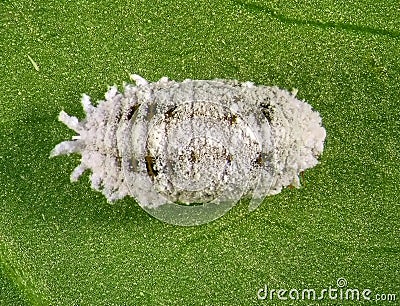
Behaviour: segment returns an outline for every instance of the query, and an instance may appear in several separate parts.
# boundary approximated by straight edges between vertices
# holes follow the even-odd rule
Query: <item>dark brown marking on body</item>
[[[158,171],[155,168],[155,158],[149,154],[145,156],[145,162],[148,175],[150,176],[153,181],[155,176],[156,177],[158,175]]]
[[[140,106],[140,104],[134,104],[128,111],[126,118],[128,120],[130,120],[133,116],[137,110]]]

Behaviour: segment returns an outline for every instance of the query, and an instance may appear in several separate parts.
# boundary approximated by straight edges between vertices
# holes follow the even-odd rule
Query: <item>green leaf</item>
[[[257,291],[265,287],[277,289],[321,289],[337,286],[336,281],[343,276],[348,282],[347,288],[370,289],[374,298],[379,294],[399,293],[400,209],[400,154],[399,87],[400,29],[399,9],[397,1],[263,1],[259,0],[223,1],[167,1],[22,0],[0,2],[0,191],[1,204],[0,225],[0,301],[5,305],[257,305]],[[60,110],[83,117],[79,98],[85,92],[95,100],[101,98],[109,85],[129,82],[129,73],[136,73],[153,82],[163,76],[176,80],[225,78],[299,90],[298,96],[312,105],[320,113],[327,132],[325,151],[318,166],[306,172],[302,188],[285,191],[268,199],[256,210],[249,214],[246,203],[241,203],[220,219],[199,227],[181,227],[165,224],[148,215],[130,198],[109,205],[102,195],[91,190],[87,175],[74,184],[69,182],[69,174],[79,162],[79,156],[48,158],[50,150],[58,143],[72,136],[72,132],[56,120]],[[325,296],[324,303],[334,302]],[[271,303],[278,302],[276,293]]]

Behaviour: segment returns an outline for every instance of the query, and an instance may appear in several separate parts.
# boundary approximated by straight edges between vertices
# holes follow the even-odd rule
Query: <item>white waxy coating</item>
[[[72,140],[60,143],[51,151],[51,156],[74,153],[82,154],[81,164],[72,172],[71,180],[75,182],[86,169],[91,169],[92,188],[102,192],[110,202],[128,196],[134,197],[142,207],[151,213],[164,209],[161,218],[171,223],[187,225],[203,223],[219,217],[244,196],[250,195],[254,198],[250,204],[251,210],[257,207],[265,196],[279,193],[283,187],[290,185],[299,187],[299,173],[316,165],[318,156],[322,153],[325,134],[319,114],[308,104],[295,98],[295,94],[275,87],[257,86],[250,82],[242,83],[224,80],[186,80],[182,82],[172,81],[165,77],[154,83],[149,83],[138,75],[133,75],[136,85],[126,85],[122,94],[114,86],[105,94],[106,101],[99,101],[97,106],[92,105],[88,96],[83,95],[82,102],[87,117],[80,121],[64,112],[60,113],[59,120],[78,133]],[[176,209],[191,220],[176,221]],[[206,209],[214,212],[202,215]],[[190,207],[184,204],[197,204]]]

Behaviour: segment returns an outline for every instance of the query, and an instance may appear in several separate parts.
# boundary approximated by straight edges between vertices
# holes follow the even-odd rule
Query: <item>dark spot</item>
[[[261,111],[269,123],[273,120],[274,110],[269,101],[265,101],[260,104],[261,110]]]
[[[158,175],[158,171],[156,170],[155,169],[155,158],[148,154],[148,155],[145,156],[145,162],[148,175],[152,178],[150,179],[154,179],[154,177]]]
[[[190,160],[192,163],[196,162],[197,161],[197,157],[194,151],[191,151]]]
[[[165,118],[172,118],[174,116],[176,108],[178,107],[176,106],[175,106],[171,108],[165,113]]]
[[[304,171],[302,171],[300,172],[301,180],[300,179],[301,183],[303,183],[304,186],[306,186],[306,182],[305,178]]]
[[[254,165],[259,166],[267,167],[270,165],[273,158],[274,157],[270,154],[272,153],[259,152],[255,160],[253,161]]]
[[[252,161],[252,165],[255,167],[261,167],[266,171],[270,173],[274,173],[275,172],[274,163],[273,164],[274,157],[273,152],[260,152],[256,155],[258,156]]]
[[[235,124],[237,121],[237,117],[234,113],[233,115],[231,115],[230,121],[231,125]]]
[[[237,121],[237,115],[233,114],[225,114],[224,119],[225,120],[229,122],[231,126],[232,125],[235,124]]]
[[[256,164],[261,166],[264,165],[264,160],[261,152],[260,152],[257,157],[255,161]]]
[[[140,104],[136,104],[132,106],[129,110],[126,117],[128,121],[129,120],[130,120],[140,106]]]
[[[231,165],[232,157],[229,153],[226,158],[228,165]]]
[[[237,103],[243,100],[239,97],[237,96],[233,96],[235,97],[232,97],[232,99],[234,103]]]

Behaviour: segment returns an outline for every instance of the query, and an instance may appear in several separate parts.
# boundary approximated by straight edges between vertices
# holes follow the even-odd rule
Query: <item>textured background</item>
[[[396,293],[400,300],[400,202],[399,99],[400,13],[398,1],[321,1],[204,1],[133,1],[1,0],[0,9],[0,305],[249,305],[263,303],[257,300],[257,290],[266,284],[271,288],[329,288],[340,277],[346,278],[350,288],[370,288],[374,293]],[[69,174],[78,163],[79,156],[61,157],[49,160],[48,155],[54,145],[74,134],[56,119],[60,109],[83,117],[80,101],[81,93],[87,93],[95,100],[102,98],[108,86],[129,81],[128,73],[136,73],[152,81],[166,75],[173,80],[231,78],[289,89],[299,88],[298,96],[308,101],[321,115],[328,134],[324,153],[318,166],[306,172],[306,186],[297,190],[285,190],[279,195],[267,198],[257,211],[248,214],[246,203],[241,203],[221,219],[203,226],[185,228],[165,224],[149,216],[131,198],[109,205],[102,195],[91,190],[87,174],[76,184],[69,183]],[[28,55],[38,64],[39,72],[30,61]]]

